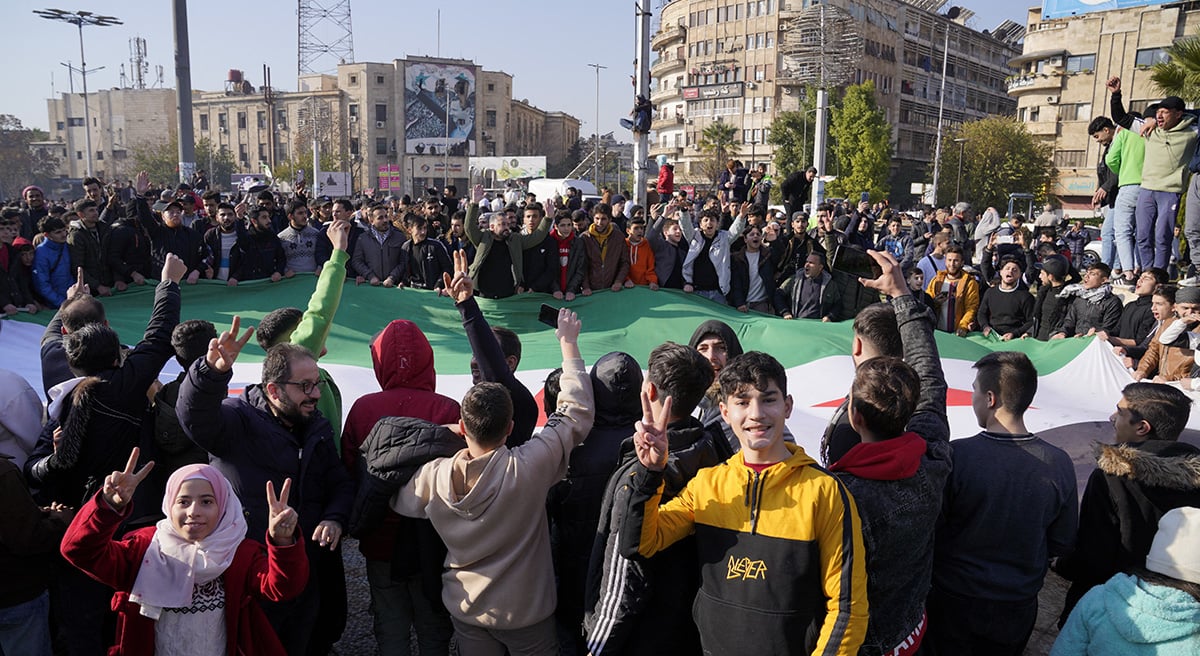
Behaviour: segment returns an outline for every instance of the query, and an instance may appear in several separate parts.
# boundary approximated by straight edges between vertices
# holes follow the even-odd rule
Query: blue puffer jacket
[[[35,250],[33,270],[34,291],[48,305],[55,308],[59,307],[66,298],[66,292],[73,283],[72,266],[67,244],[45,239]]]
[[[1191,656],[1200,652],[1200,602],[1184,592],[1173,588],[1151,584],[1124,573],[1116,575],[1103,585],[1092,589],[1081,600],[1060,632],[1050,656],[1106,656]]]

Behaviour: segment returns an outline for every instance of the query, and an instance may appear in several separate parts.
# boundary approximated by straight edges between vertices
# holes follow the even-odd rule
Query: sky
[[[469,59],[487,70],[501,70],[513,75],[513,98],[524,99],[545,110],[565,111],[582,120],[581,135],[591,134],[596,124],[597,80],[589,62],[609,67],[600,73],[600,132],[621,131],[617,121],[631,110],[635,47],[635,0],[442,0],[426,1],[351,0],[356,62],[386,62],[409,55],[432,56],[438,55],[438,9],[441,13],[440,56]],[[1,88],[9,90],[0,99],[0,114],[13,114],[27,127],[48,128],[46,99],[70,89],[66,62],[79,67],[79,35],[75,26],[38,17],[31,11],[51,7],[72,11],[83,10],[122,19],[124,25],[83,28],[88,69],[103,68],[88,75],[89,90],[119,87],[121,63],[129,70],[130,40],[139,36],[146,39],[151,83],[156,80],[155,66],[163,66],[163,87],[174,87],[172,0],[3,0],[0,4],[0,25],[5,26],[5,50],[10,56],[0,74]],[[262,85],[262,64],[270,65],[274,87],[284,90],[296,89],[297,43],[296,1],[290,0],[232,1],[191,2],[188,9],[192,87],[201,90],[222,90],[228,69],[241,69],[254,86]],[[1028,7],[1039,4],[1031,0],[951,0],[977,13],[970,24],[977,29],[991,29],[1007,18],[1023,25]],[[650,0],[656,14],[663,0]],[[75,76],[76,91],[82,90],[79,75]]]

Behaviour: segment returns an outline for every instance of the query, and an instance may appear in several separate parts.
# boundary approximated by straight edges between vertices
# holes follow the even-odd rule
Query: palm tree
[[[737,130],[735,126],[725,123],[719,118],[703,129],[697,145],[701,152],[711,157],[702,165],[702,169],[707,178],[710,185],[714,185],[725,167],[726,158],[737,156],[739,149],[739,144],[736,139],[737,135]]]
[[[1174,95],[1183,98],[1191,107],[1200,102],[1200,37],[1190,37],[1177,41],[1166,50],[1170,60],[1154,64],[1152,68],[1151,79],[1165,95]]]

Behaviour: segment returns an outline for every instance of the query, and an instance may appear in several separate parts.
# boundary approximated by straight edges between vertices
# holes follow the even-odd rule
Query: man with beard
[[[215,278],[219,280],[227,280],[234,279],[228,284],[235,286],[239,277],[230,275],[232,253],[237,242],[245,232],[244,228],[238,224],[236,214],[232,205],[222,203],[213,207],[213,211],[210,216],[214,219],[215,226],[207,230],[204,234],[204,240],[211,253],[215,272]]]
[[[113,293],[111,275],[106,264],[106,254],[109,244],[109,227],[99,221],[99,205],[89,198],[76,202],[74,206],[75,219],[70,222],[67,242],[72,264],[77,268],[83,269],[85,283],[100,296],[109,296]]]
[[[339,459],[332,437],[333,427],[317,408],[323,380],[314,355],[300,345],[284,343],[269,348],[262,366],[261,384],[250,385],[241,396],[227,397],[234,362],[254,331],[239,332],[240,320],[235,315],[231,329],[210,343],[207,356],[191,366],[180,389],[177,415],[186,435],[210,454],[212,463],[230,480],[245,509],[249,535],[263,535],[270,512],[259,491],[270,481],[278,489],[291,478],[301,525],[312,532],[304,543],[314,570],[303,593],[291,602],[262,604],[290,656],[305,654],[325,596],[323,576],[316,569],[324,560],[319,552],[337,549],[354,499],[354,484]]]
[[[479,225],[480,207],[479,202],[483,197],[483,185],[476,185],[472,192],[472,197],[464,227],[468,238],[477,248],[476,256],[470,267],[469,273],[476,286],[475,295],[487,298],[505,298],[524,291],[523,250],[535,248],[543,242],[550,229],[549,218],[543,217],[536,230],[529,234],[514,234],[512,223],[504,213],[496,213],[489,217],[486,232]]]
[[[48,209],[45,199],[44,193],[40,187],[31,185],[24,188],[22,192],[25,208],[21,211],[20,222],[20,236],[30,240],[37,234],[37,225],[40,219],[48,215]]]
[[[113,277],[116,291],[124,291],[129,284],[144,285],[146,278],[152,277],[151,263],[151,242],[149,234],[140,220],[143,215],[150,215],[150,208],[144,196],[149,187],[149,175],[141,171],[134,182],[135,196],[126,206],[122,216],[113,223],[106,255],[108,268]]]
[[[281,242],[273,230],[270,213],[262,208],[251,211],[249,229],[242,228],[225,204],[218,211],[218,227],[210,230],[207,238],[215,256],[218,252],[211,242],[219,235],[223,242],[227,237],[226,226],[232,224],[236,240],[229,255],[227,284],[234,287],[241,281],[269,278],[275,283],[287,275],[287,259]]]
[[[947,332],[953,332],[961,336],[974,329],[976,316],[980,302],[979,285],[972,276],[963,269],[964,259],[964,249],[956,244],[952,244],[945,249],[945,270],[936,272],[927,285],[927,292],[941,304],[937,319],[937,329]]]

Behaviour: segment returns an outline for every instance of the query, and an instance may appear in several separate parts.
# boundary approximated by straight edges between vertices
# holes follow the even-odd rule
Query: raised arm
[[[316,287],[307,307],[297,327],[293,332],[289,341],[307,349],[318,359],[323,352],[326,340],[333,324],[334,317],[340,304],[345,280],[346,247],[350,228],[349,223],[337,220],[327,231],[334,248],[329,260],[322,269]]]
[[[231,424],[237,421],[235,410],[226,408],[222,402],[228,396],[228,383],[232,376],[232,367],[241,350],[249,340],[254,330],[250,327],[239,340],[240,317],[235,316],[231,328],[210,342],[206,357],[198,360],[189,368],[180,388],[176,411],[181,426],[188,437],[199,446],[211,454],[222,457],[230,448],[234,433]]]

